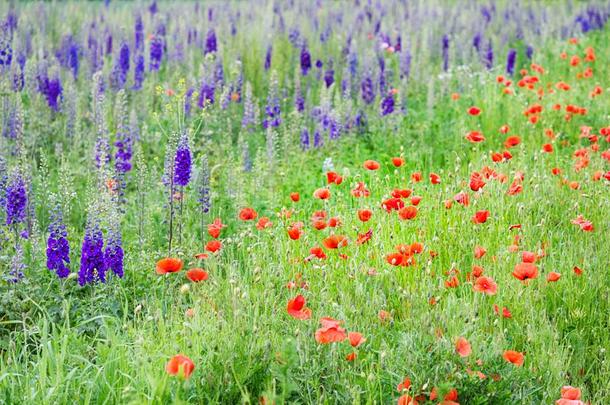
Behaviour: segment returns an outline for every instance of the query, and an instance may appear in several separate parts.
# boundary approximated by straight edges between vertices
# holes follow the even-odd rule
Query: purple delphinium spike
[[[188,88],[185,94],[184,105],[184,112],[185,116],[189,117],[191,112],[192,106],[192,98],[194,91],[194,87],[189,87],[191,88]]]
[[[514,74],[515,65],[517,53],[515,49],[511,49],[508,51],[506,69],[507,74],[512,75]]]
[[[493,66],[494,61],[494,57],[493,48],[491,40],[489,40],[487,46],[486,51],[484,57],[484,63],[487,69],[491,69]]]
[[[108,55],[112,54],[113,50],[113,36],[111,31],[107,28],[105,33],[106,37],[106,50],[105,48],[106,55]]]
[[[150,59],[149,64],[149,71],[156,71],[160,68],[163,56],[164,50],[164,41],[161,35],[155,34],[150,44],[149,59]]]
[[[207,33],[206,39],[205,46],[204,54],[213,53],[217,51],[217,42],[216,35],[214,29],[210,29]]]
[[[252,88],[248,81],[245,86],[244,110],[242,120],[242,128],[249,131],[253,131],[256,124],[256,116],[255,107],[253,99]]]
[[[51,79],[47,76],[46,68],[44,68],[39,74],[37,78],[38,80],[38,91],[45,96],[48,106],[55,112],[59,111],[59,104],[61,100],[63,92],[63,88],[60,79],[58,75]]]
[[[98,280],[105,282],[105,277],[106,267],[103,250],[103,235],[98,223],[93,224],[87,224],[82,246],[81,253],[80,268],[78,274],[78,279],[79,285],[83,286]]]
[[[120,68],[121,73],[126,77],[129,71],[130,67],[130,52],[129,45],[125,42],[123,42],[120,48],[119,53],[118,64]]]
[[[133,140],[131,136],[131,131],[128,122],[129,117],[126,108],[125,94],[122,90],[117,97],[117,126],[115,146],[116,147],[115,164],[115,168],[118,174],[123,175],[131,170],[132,166],[131,162],[132,156],[132,152]]]
[[[7,23],[3,21],[4,22],[0,22],[0,67],[8,67],[11,65],[13,53],[13,50],[11,46],[11,41],[12,37]]]
[[[25,77],[24,70],[26,59],[26,55],[22,52],[17,53],[17,64],[13,64],[12,69],[13,69],[12,74],[13,77],[12,86],[13,91],[17,92],[21,91],[24,87],[25,83]]]
[[[367,104],[371,104],[375,99],[375,93],[373,81],[369,74],[366,74],[361,83],[361,94],[363,101]]]
[[[119,50],[119,54],[112,71],[110,79],[111,84],[114,89],[119,89],[123,88],[127,80],[127,76],[129,71],[130,63],[130,52],[129,47],[126,42],[123,42]]]
[[[133,90],[137,90],[141,89],[144,79],[145,71],[145,64],[144,55],[140,53],[140,54],[135,55],[134,77],[134,81]]]
[[[475,49],[477,54],[479,54],[481,51],[481,46],[482,36],[480,32],[477,32],[473,38],[472,44]]]
[[[67,266],[70,262],[70,247],[67,238],[67,233],[65,225],[63,222],[63,216],[58,204],[51,213],[51,222],[49,226],[49,236],[47,240],[47,248],[46,252],[47,258],[47,268],[50,270],[55,272],[59,278],[64,278],[68,276],[71,270]]]
[[[330,87],[334,82],[334,74],[333,63],[331,59],[328,64],[327,68],[324,74],[324,81],[326,85],[326,87]]]
[[[264,129],[271,127],[278,127],[281,123],[281,113],[279,101],[278,81],[276,72],[274,71],[271,75],[268,98],[267,99],[267,104],[265,108],[265,117],[263,120],[262,125]]]
[[[530,45],[529,44],[526,48],[526,57],[531,60],[533,56],[534,50],[532,46]]]
[[[307,48],[307,44],[305,43],[301,46],[300,61],[301,71],[304,76],[306,76],[309,70],[312,66],[311,60],[311,56]]]
[[[174,184],[184,187],[190,182],[192,165],[191,154],[187,135],[184,131],[179,141],[174,160]]]
[[[387,93],[387,95],[382,99],[381,104],[381,115],[384,116],[388,115],[394,112],[395,105],[394,96],[392,92],[391,91]]]
[[[265,52],[265,66],[264,64],[265,70],[269,70],[270,67],[271,69],[271,58],[273,54],[273,46],[271,45],[270,44],[267,48],[267,52]]]
[[[0,207],[5,207],[6,201],[6,189],[8,181],[8,175],[6,161],[4,157],[0,154]],[[4,211],[6,210],[1,210]]]
[[[122,239],[120,230],[111,230],[107,239],[107,244],[104,253],[105,270],[111,270],[117,277],[122,278],[124,274],[123,264],[124,258],[124,252],[122,246]]]
[[[449,68],[449,39],[448,35],[445,34],[442,39],[442,53],[443,67],[443,71],[447,71]]]
[[[28,201],[26,186],[25,181],[22,175],[19,171],[15,171],[11,176],[6,187],[5,198],[6,225],[15,225],[21,223],[25,220]]]
[[[211,207],[210,185],[209,170],[207,158],[204,154],[201,158],[199,182],[198,192],[199,196],[198,201],[200,204],[202,214],[207,214]]]
[[[300,142],[302,150],[308,150],[310,147],[310,138],[309,131],[307,128],[303,128],[301,132],[300,138]]]
[[[209,104],[214,104],[215,98],[215,88],[214,84],[210,82],[206,79],[204,79],[201,86],[199,98],[198,102],[198,106],[201,108]]]
[[[136,52],[144,50],[144,29],[142,17],[139,13],[135,18],[134,29],[134,48]]]
[[[223,85],[225,80],[224,79],[225,75],[224,74],[224,67],[222,61],[220,57],[218,57],[218,58],[215,65],[214,72],[214,82],[219,88]]]
[[[74,39],[72,35],[67,35],[62,38],[60,49],[56,52],[56,56],[60,64],[71,71],[75,81],[78,75],[79,67],[79,47],[77,43]]]
[[[316,128],[314,134],[313,139],[314,143],[314,147],[317,148],[323,145],[323,140],[320,132],[318,128]]]
[[[24,262],[23,249],[19,243],[15,247],[15,252],[11,259],[9,267],[10,269],[8,273],[2,277],[8,282],[12,284],[17,283],[23,279],[24,275],[23,271],[27,268]]]
[[[298,74],[295,74],[294,85],[294,102],[296,111],[300,113],[304,111],[305,107],[305,101],[302,93],[300,76]]]
[[[265,70],[269,70],[271,66],[272,56],[272,45],[269,45],[266,52],[265,57],[264,68]]]
[[[299,42],[300,37],[300,33],[298,29],[299,28],[294,27],[296,28],[291,28],[289,32],[288,38],[291,44],[295,47],[297,47]]]

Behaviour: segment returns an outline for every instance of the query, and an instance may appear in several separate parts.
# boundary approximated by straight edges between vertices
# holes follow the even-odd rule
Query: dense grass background
[[[518,87],[514,96],[503,95],[495,77],[502,69],[483,72],[467,66],[437,76],[436,71],[400,90],[408,102],[408,113],[370,119],[367,129],[303,154],[299,147],[298,117],[289,115],[269,154],[263,133],[240,133],[241,106],[207,109],[188,120],[178,114],[187,87],[180,80],[199,73],[162,68],[158,81],[148,80],[143,91],[129,95],[129,102],[146,112],[128,184],[122,226],[125,253],[125,278],[81,288],[73,277],[61,281],[45,268],[45,234],[35,235],[26,246],[27,273],[21,284],[0,286],[0,403],[257,403],[261,397],[277,403],[394,403],[399,396],[395,386],[408,375],[416,393],[456,388],[462,404],[552,404],[563,385],[579,386],[591,404],[610,403],[609,326],[610,182],[591,180],[595,170],[608,171],[608,162],[593,154],[589,168],[575,173],[573,151],[590,143],[579,136],[581,126],[608,127],[609,31],[583,36],[577,46],[553,39],[538,45],[535,60],[547,70],[542,83],[569,82],[573,89],[539,98]],[[41,98],[22,96],[28,122],[27,152],[21,158],[31,170],[37,220],[42,231],[49,225],[48,208],[54,194],[64,203],[75,272],[89,203],[98,193],[90,152],[94,141],[83,127],[74,139],[64,137],[65,117],[51,114]],[[171,255],[184,259],[186,268],[202,266],[211,274],[208,281],[192,285],[181,273],[157,276],[155,262],[167,254],[167,194],[161,182],[166,145],[180,126],[192,128],[191,147],[197,162],[204,154],[210,163],[213,210],[202,218],[198,208],[195,180],[186,190],[180,232]],[[326,261],[302,262],[331,230],[316,231],[308,225],[312,212],[323,209],[343,220],[338,232],[350,238],[344,261],[331,251]],[[367,340],[352,363],[344,359],[351,350],[347,343],[319,346],[313,336],[323,315],[343,320],[347,329],[362,332]],[[443,201],[468,188],[469,174],[487,165],[508,177],[508,183],[490,182],[468,207],[445,208]],[[406,222],[384,212],[380,206],[393,188],[412,188],[422,198],[417,218]],[[539,278],[524,285],[510,275],[520,256],[507,250],[518,233],[522,250],[538,251],[544,246]],[[222,231],[223,250],[203,263],[193,258],[210,238],[200,227],[218,216],[229,226]],[[414,267],[391,267],[384,258],[398,243],[424,242],[425,250]],[[580,80],[560,53],[581,54],[588,45],[597,51],[594,78]],[[490,297],[474,292],[464,274],[476,263],[499,284],[498,294]],[[505,137],[497,131],[505,123],[523,139],[508,163],[492,164],[490,151],[502,151]],[[163,366],[177,352],[191,357],[197,367],[187,382],[167,375]],[[331,188],[332,198],[324,203],[311,197],[314,190],[327,184],[322,162],[329,159],[345,181]],[[314,314],[309,321],[296,321],[286,314],[287,301],[302,292]],[[262,231],[237,219],[238,210],[248,205],[273,221],[273,228]],[[278,43],[274,65],[280,78],[292,76],[293,48]],[[554,103],[584,105],[589,113],[566,122],[563,113],[550,110]],[[264,53],[257,42],[242,41],[243,66],[260,66],[247,60]],[[529,124],[521,112],[537,101],[546,109],[537,125]],[[506,348],[525,352],[525,365],[519,368],[505,362],[501,355]],[[465,360],[456,355],[453,342],[462,335],[472,343],[473,354]],[[517,170],[526,174],[522,193],[512,197],[505,193]],[[545,128],[552,128],[558,136],[553,154],[541,153]],[[303,220],[306,232],[298,242],[286,236],[287,224]],[[368,199],[353,199],[349,191],[357,181],[364,181],[372,192]],[[581,213],[595,224],[595,232],[587,234],[569,222]],[[460,287],[451,290],[443,285],[451,268],[461,270]],[[463,134],[478,127],[488,139],[480,145],[469,144]],[[480,208],[492,212],[489,222],[475,226],[470,218]],[[243,143],[253,152],[253,171],[243,172]],[[580,182],[578,191],[566,186],[550,170],[561,167],[567,180]],[[369,207],[375,213],[369,223],[358,222],[356,210]],[[355,238],[371,227],[374,237],[367,245],[355,245]],[[383,167],[371,173],[361,167],[365,159],[376,159]],[[297,291],[285,288],[290,280],[305,280],[309,288]],[[79,114],[85,118],[89,103],[88,93],[78,99]],[[492,305],[510,308],[512,319],[497,317]],[[479,244],[488,250],[487,256],[475,261],[472,250]],[[592,100],[588,94],[597,83],[604,87],[604,94]],[[426,179],[431,171],[440,174],[443,183],[434,186]],[[484,109],[477,119],[465,113],[472,104]],[[108,94],[109,127],[113,127],[113,93]],[[563,274],[556,284],[545,281],[550,270]],[[253,82],[255,94],[266,94],[266,82]],[[405,166],[393,168],[390,158],[404,156]],[[414,185],[409,177],[418,170],[425,180]],[[279,217],[283,208],[295,210],[289,220]],[[390,321],[381,322],[378,315],[381,310],[391,313]],[[483,371],[487,379],[468,374],[467,368]],[[295,190],[302,196],[296,205],[288,197]],[[579,278],[571,271],[575,265],[585,270]],[[508,230],[511,224],[522,224],[522,230]],[[196,310],[193,317],[184,316],[188,308]],[[600,152],[609,145],[600,138]]]

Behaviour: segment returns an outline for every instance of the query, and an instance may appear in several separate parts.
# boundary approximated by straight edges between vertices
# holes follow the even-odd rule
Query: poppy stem
[[[172,257],[171,256],[172,247],[173,231],[173,226],[174,208],[173,203],[174,195],[174,174],[173,163],[172,165],[170,183],[169,197],[170,213],[169,224],[168,247],[168,256]]]
[[[181,187],[180,200],[180,220],[178,226],[178,242],[180,245],[181,241],[181,238],[183,222],[183,211],[184,191],[184,187]]]

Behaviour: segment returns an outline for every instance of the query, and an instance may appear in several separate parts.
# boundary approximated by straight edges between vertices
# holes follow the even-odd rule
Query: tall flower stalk
[[[181,240],[183,216],[184,199],[185,197],[184,189],[189,184],[191,177],[192,163],[192,159],[187,132],[185,130],[180,138],[176,151],[174,161],[174,176],[173,183],[181,188],[178,194],[180,205],[180,221],[178,231],[179,244]]]

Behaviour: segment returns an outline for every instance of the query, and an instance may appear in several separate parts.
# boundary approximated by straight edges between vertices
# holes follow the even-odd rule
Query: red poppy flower
[[[356,243],[359,244],[363,244],[367,242],[371,239],[373,231],[371,230],[373,229],[369,229],[366,233],[362,234],[358,234],[357,240]]]
[[[273,224],[268,217],[261,217],[258,222],[256,226],[257,230],[261,230],[272,227]]]
[[[512,274],[516,278],[522,281],[533,279],[537,278],[538,270],[537,266],[532,263],[527,263],[523,262],[516,265]]]
[[[524,361],[524,357],[523,353],[511,350],[505,350],[503,354],[504,359],[508,362],[514,364],[514,365],[519,367],[523,365]]]
[[[446,288],[457,288],[459,285],[459,279],[454,275],[444,282]]]
[[[469,342],[463,337],[459,337],[456,341],[455,345],[455,349],[458,354],[462,357],[468,357],[471,353],[471,346]]]
[[[417,254],[421,253],[422,252],[424,247],[422,243],[417,242],[413,242],[409,247],[411,252]]]
[[[411,180],[415,183],[421,182],[422,178],[422,174],[419,172],[413,172],[411,176]]]
[[[320,259],[326,259],[327,257],[327,256],[324,251],[321,247],[320,247],[317,246],[310,249],[310,254],[314,257],[316,257]]]
[[[482,210],[476,212],[472,219],[474,223],[479,224],[485,223],[487,220],[490,214],[490,212],[486,210]]]
[[[222,246],[222,244],[220,241],[216,240],[212,240],[207,243],[205,249],[210,252],[213,253],[214,253],[220,250]]]
[[[157,274],[164,274],[177,272],[182,269],[183,263],[181,259],[175,258],[168,258],[170,257],[159,260],[156,265],[156,270]]]
[[[408,206],[401,208],[398,212],[399,217],[404,220],[410,220],[415,218],[417,214],[418,210],[415,206]]]
[[[487,294],[488,295],[495,295],[497,291],[497,285],[491,277],[481,276],[476,279],[473,287],[475,291]]]
[[[300,199],[300,194],[297,192],[294,192],[290,193],[290,199],[294,202],[298,202]]]
[[[473,172],[471,175],[470,180],[470,186],[471,190],[476,191],[477,191],[484,187],[486,184],[481,174],[477,172]]]
[[[363,165],[364,168],[372,171],[377,170],[380,168],[380,164],[377,162],[373,160],[366,160]]]
[[[208,224],[208,232],[211,237],[215,238],[215,239],[219,237],[221,230],[227,225],[222,224],[222,222],[220,218],[216,218],[212,224]]]
[[[458,203],[464,206],[469,206],[469,196],[468,194],[464,192],[460,192],[454,196],[454,200]]]
[[[479,259],[483,257],[486,253],[487,252],[485,248],[480,246],[476,246],[474,250],[474,257],[477,259]]]
[[[320,320],[322,327],[315,331],[315,340],[320,344],[326,344],[336,342],[340,342],[346,339],[345,329],[341,327],[341,321],[333,320],[335,319],[325,317]]]
[[[316,190],[315,189],[314,195],[313,193],[314,198],[325,200],[329,198],[330,198],[330,191],[326,188],[320,188]]]
[[[561,276],[561,274],[556,272],[550,272],[547,276],[547,281],[550,282],[555,282],[559,280]]]
[[[407,394],[403,394],[405,395],[400,396],[397,402],[397,405],[418,405],[419,403],[416,399]]]
[[[367,197],[370,195],[370,191],[366,188],[366,186],[364,182],[358,182],[355,188],[351,190],[351,194],[355,197],[359,198],[360,197]]]
[[[439,184],[441,183],[441,179],[439,175],[435,173],[430,173],[429,177],[430,179],[431,184]]]
[[[405,206],[405,203],[399,198],[390,198],[382,202],[382,208],[386,210],[387,212],[391,212],[393,210],[399,210]]]
[[[396,157],[392,158],[392,164],[396,167],[401,167],[404,163],[404,159],[400,157]]]
[[[179,354],[172,357],[166,365],[166,372],[171,375],[178,376],[183,378],[188,379],[194,370],[195,366],[192,360],[186,356]]]
[[[348,334],[348,338],[351,346],[354,347],[358,347],[366,341],[366,340],[363,336],[363,335],[357,332],[349,332]]]
[[[200,268],[192,268],[186,272],[186,277],[191,281],[196,283],[197,282],[204,281],[208,279],[208,274],[204,269]]]
[[[357,353],[353,352],[352,352],[347,355],[346,356],[346,360],[352,362],[353,360],[354,362],[357,357]]]
[[[296,319],[303,320],[308,320],[311,316],[311,310],[305,306],[306,302],[305,298],[301,295],[297,295],[294,299],[290,300],[287,305],[287,311],[290,316]]]
[[[481,113],[481,109],[475,106],[473,106],[468,109],[468,114],[472,116],[477,116]]]
[[[341,226],[341,220],[337,217],[331,217],[328,222],[328,226],[332,228],[338,227]]]
[[[571,221],[572,223],[580,226],[581,230],[585,231],[586,232],[590,232],[594,230],[594,227],[592,222],[585,219],[582,215],[578,215],[577,218]]]
[[[519,136],[514,135],[512,136],[507,137],[504,143],[505,147],[508,148],[514,147],[520,144],[521,142],[521,140]]]
[[[511,313],[508,309],[507,307],[503,307],[502,310],[502,316],[505,318],[512,318],[512,314]],[[494,311],[498,316],[500,313],[499,308],[497,304],[494,304],[493,309],[494,307]]]
[[[301,227],[299,227],[294,225],[287,230],[290,239],[294,240],[298,240],[301,236],[303,232],[302,233]]]
[[[397,385],[397,391],[400,392],[404,390],[409,390],[411,386],[411,382],[410,378],[406,377],[402,382]]]
[[[365,222],[369,221],[372,215],[372,211],[368,209],[363,209],[358,211],[358,217],[360,221]]]
[[[335,172],[331,171],[329,172],[327,172],[327,184],[331,184],[333,183],[337,185],[339,185],[341,184],[343,180],[342,176],[341,176]]]
[[[477,131],[471,131],[466,135],[466,139],[471,142],[474,143],[479,143],[485,141],[485,138],[482,133],[481,133]]]
[[[256,219],[258,215],[256,211],[253,209],[248,207],[242,209],[239,214],[239,218],[244,221],[247,221]]]
[[[527,263],[535,263],[537,259],[537,255],[533,252],[527,251],[523,251],[522,254],[522,262]]]
[[[347,238],[344,236],[335,234],[330,236],[323,240],[323,245],[328,249],[336,249],[342,247],[347,246],[348,242]]]
[[[575,401],[580,400],[581,396],[581,392],[580,389],[570,386],[563,386],[561,389],[561,399],[567,400],[570,401]],[[565,405],[569,404],[566,401]],[[559,404],[559,402],[556,403]]]
[[[542,148],[543,152],[548,153],[552,153],[553,151],[553,145],[549,143],[545,143]]]
[[[391,196],[395,198],[407,198],[411,195],[412,191],[411,189],[395,189],[391,191]]]

